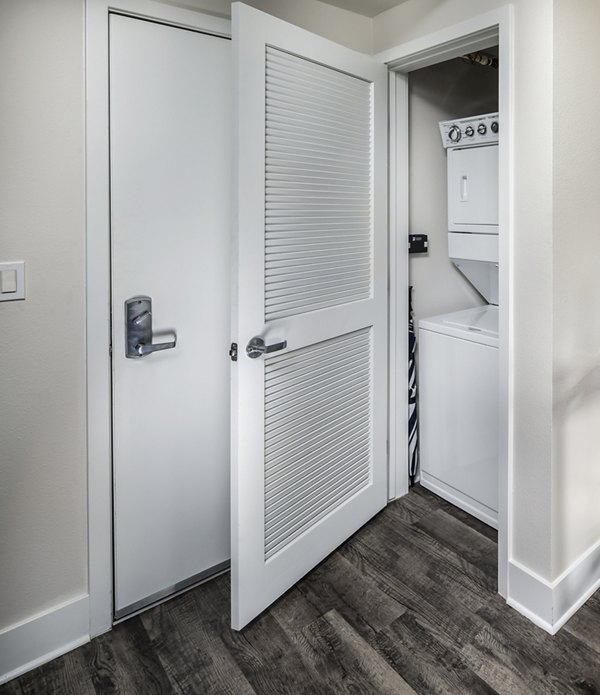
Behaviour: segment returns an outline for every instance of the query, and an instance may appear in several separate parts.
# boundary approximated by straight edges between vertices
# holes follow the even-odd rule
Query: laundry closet
[[[501,125],[498,115],[498,51],[495,47],[415,71],[409,74],[409,209],[409,279],[416,350],[418,449],[412,441],[412,476],[425,487],[495,528],[498,524],[499,323],[498,294],[499,269],[498,246],[498,139]]]

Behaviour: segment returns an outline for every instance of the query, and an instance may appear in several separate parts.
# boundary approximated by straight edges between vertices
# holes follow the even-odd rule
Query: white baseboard
[[[550,634],[555,634],[589,598],[600,586],[600,540],[581,556],[554,581],[549,582],[514,560],[509,562],[508,595],[507,603]]]
[[[558,631],[568,620],[600,587],[600,541],[599,541],[579,558],[553,582],[554,604],[554,624]]]
[[[420,475],[420,484],[425,488],[433,492],[447,501],[495,529],[498,529],[498,513],[490,508],[459,491],[435,477],[424,471]]]
[[[546,580],[514,560],[510,560],[508,570],[508,594],[507,603],[544,630],[553,635],[553,601],[551,584]]]
[[[85,595],[56,606],[27,620],[0,631],[0,685],[73,649],[89,641],[89,597]]]

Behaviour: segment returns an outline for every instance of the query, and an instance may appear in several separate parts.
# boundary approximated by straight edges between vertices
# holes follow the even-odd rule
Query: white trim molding
[[[408,493],[409,486],[408,463],[408,301],[408,227],[409,221],[408,154],[408,77],[402,73],[389,71],[389,225],[389,388],[389,450],[388,454],[389,470],[389,500],[396,499]]]
[[[0,631],[0,685],[24,673],[56,658],[89,641],[89,615],[88,596],[84,595],[61,604]]]
[[[598,541],[552,582],[544,579],[515,560],[509,562],[509,595],[507,603],[553,636],[600,587],[600,541]]]
[[[552,622],[552,588],[550,583],[539,575],[514,560],[509,560],[509,567],[508,576],[509,595],[506,600],[508,604],[547,632],[553,635]]]
[[[375,55],[376,59],[387,64],[391,71],[409,72],[461,56],[468,52],[479,50],[489,47],[498,41],[501,26],[507,21],[512,10],[511,4],[498,9],[475,16],[466,20],[383,51]]]

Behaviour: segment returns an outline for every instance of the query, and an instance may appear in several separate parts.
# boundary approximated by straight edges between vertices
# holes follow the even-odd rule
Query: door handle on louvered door
[[[254,336],[248,343],[246,347],[246,352],[247,356],[253,359],[257,358],[265,354],[268,354],[285,349],[287,346],[287,341],[285,340],[268,345],[266,345],[264,339],[258,336]]]
[[[126,343],[126,358],[135,358],[144,357],[155,352],[175,348],[177,340],[176,334],[170,341],[161,343],[153,343],[152,312],[152,298],[145,296],[136,296],[125,301]]]

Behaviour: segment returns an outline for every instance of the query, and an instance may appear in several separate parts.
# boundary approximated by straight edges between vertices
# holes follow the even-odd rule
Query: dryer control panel
[[[494,144],[498,142],[499,125],[499,115],[497,112],[462,119],[440,122],[439,124],[443,145],[446,148],[474,146]]]

